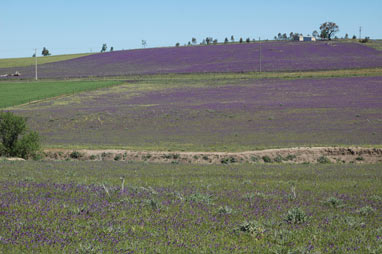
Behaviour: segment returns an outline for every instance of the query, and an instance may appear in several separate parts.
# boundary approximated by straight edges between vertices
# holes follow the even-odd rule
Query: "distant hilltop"
[[[359,43],[351,42],[325,41],[310,42],[286,41],[275,41],[261,42],[257,41],[243,44],[227,44],[203,46],[196,46],[140,49],[108,52],[88,55],[72,59],[38,65],[39,78],[66,78],[112,76],[123,76],[137,74],[187,73],[246,72],[253,72],[264,71],[268,72],[279,71],[300,71],[382,67],[382,52]],[[0,69],[0,74],[20,72],[22,78],[34,78],[34,66],[25,66]]]

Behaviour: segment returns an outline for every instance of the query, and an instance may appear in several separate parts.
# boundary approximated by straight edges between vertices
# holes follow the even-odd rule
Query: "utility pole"
[[[359,40],[361,40],[361,36],[362,28],[360,25],[359,30]]]
[[[35,78],[36,82],[38,79],[37,64],[37,50],[35,47]]]
[[[260,68],[259,69],[261,73],[262,69],[262,59],[261,44],[261,39],[259,36],[259,44],[260,42],[259,46],[260,44],[259,56],[259,60]]]

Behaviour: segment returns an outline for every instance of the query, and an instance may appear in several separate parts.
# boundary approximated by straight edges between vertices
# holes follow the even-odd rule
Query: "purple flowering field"
[[[379,165],[344,165],[338,164],[320,165],[278,165],[244,164],[232,166],[228,165],[180,165],[113,162],[4,162],[0,163],[0,253],[223,253],[379,253],[382,246],[382,172]]]
[[[119,51],[91,55],[69,60],[39,65],[39,74],[41,78],[60,78],[102,76],[120,76],[134,74],[184,73],[227,72],[246,72],[259,71],[260,65],[259,57],[260,49],[260,43],[251,43],[247,44],[219,45],[202,46],[157,48]],[[261,44],[262,56],[262,71],[291,71],[324,70],[360,68],[382,67],[382,51],[356,43],[326,42],[305,43],[295,42],[266,42]],[[20,68],[0,69],[0,73],[13,73],[17,70],[22,73],[22,78],[34,78],[34,66]]]
[[[239,151],[273,147],[350,145],[380,145],[382,138],[382,77],[357,77],[297,79],[293,80],[269,79],[230,80],[226,81],[214,80],[204,84],[202,80],[175,81],[163,83],[144,81],[86,93],[16,108],[15,112],[29,117],[28,124],[42,135],[44,143],[49,146],[120,147],[135,149],[209,151]]]

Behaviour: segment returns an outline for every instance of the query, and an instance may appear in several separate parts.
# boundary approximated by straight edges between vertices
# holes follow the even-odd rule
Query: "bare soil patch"
[[[142,161],[158,163],[180,163],[203,164],[220,164],[243,163],[382,163],[382,148],[372,148],[350,147],[346,148],[340,147],[300,147],[296,148],[272,149],[265,150],[240,152],[176,152],[154,151],[108,150],[81,150],[59,149],[48,149],[44,151],[45,160],[89,160],[98,161],[103,160],[128,161]]]

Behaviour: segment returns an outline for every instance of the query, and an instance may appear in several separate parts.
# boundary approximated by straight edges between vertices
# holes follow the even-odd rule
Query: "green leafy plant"
[[[0,149],[0,155],[11,157],[21,157],[25,159],[33,158],[34,159],[38,159],[41,155],[40,137],[38,133],[33,131],[28,131],[26,123],[26,118],[18,116],[11,112],[0,112],[0,138],[1,142]]]
[[[290,209],[286,215],[285,216],[284,221],[291,224],[300,224],[306,222],[308,218],[304,211],[300,208],[299,207],[295,207],[295,208]]]
[[[324,203],[328,206],[335,208],[339,208],[344,206],[343,202],[342,200],[335,197],[329,197]]]
[[[260,223],[257,221],[253,220],[251,221],[245,221],[238,226],[235,230],[237,232],[243,232],[248,233],[250,234],[258,239],[260,239],[264,237],[265,229],[265,227]]]
[[[324,156],[322,156],[318,158],[317,161],[318,163],[325,164],[331,163],[331,161],[329,160],[330,159]]]

